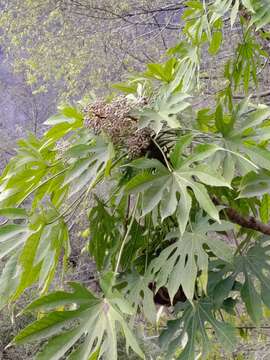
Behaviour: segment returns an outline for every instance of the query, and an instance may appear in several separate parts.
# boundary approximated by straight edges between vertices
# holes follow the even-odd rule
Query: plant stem
[[[135,216],[138,204],[139,199],[139,195],[138,194],[133,208],[133,209],[130,222],[128,226],[123,240],[121,246],[118,257],[116,265],[114,272],[114,278],[115,278],[118,272],[122,255],[124,248],[133,224],[135,219]]]
[[[168,167],[169,171],[172,172],[172,170],[171,165],[170,165],[166,156],[164,152],[156,140],[153,138],[152,140],[157,147],[161,153],[163,157],[167,167]]]
[[[86,190],[76,198],[68,207],[68,208],[61,213],[55,218],[46,224],[48,225],[53,223],[57,221],[66,215],[70,214],[73,211],[72,208],[76,203],[79,199],[80,200],[79,204],[81,202],[83,198],[81,199],[80,199],[83,194],[86,193]]]

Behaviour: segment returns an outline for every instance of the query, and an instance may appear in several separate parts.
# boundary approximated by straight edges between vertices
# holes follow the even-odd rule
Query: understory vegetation
[[[270,108],[266,102],[268,92],[258,95],[264,71],[269,68],[270,6],[268,0],[215,0],[211,2],[197,0],[184,2],[182,40],[169,49],[160,63],[149,63],[144,71],[131,74],[126,81],[114,85],[111,96],[100,98],[94,96],[73,106],[59,106],[59,113],[46,121],[47,131],[40,137],[32,134],[18,142],[17,153],[9,162],[0,178],[0,257],[5,263],[0,279],[0,310],[16,310],[16,303],[30,288],[35,297],[18,316],[29,318],[28,324],[15,335],[5,349],[31,343],[38,344],[36,360],[158,359],[183,360],[230,358],[240,342],[248,338],[249,330],[264,324],[270,308]],[[63,280],[70,266],[72,243],[70,236],[74,220],[83,214],[89,222],[82,231],[83,253],[96,263],[95,287],[74,281],[66,284]],[[225,60],[219,89],[204,107],[205,56],[217,57],[224,47],[224,25],[229,22],[231,30],[236,26],[241,27],[241,35],[229,58]],[[244,355],[239,353],[233,359],[242,359]]]

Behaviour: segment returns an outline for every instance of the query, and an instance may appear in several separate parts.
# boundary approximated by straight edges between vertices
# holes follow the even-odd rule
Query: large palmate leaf
[[[96,197],[96,204],[91,210],[89,214],[90,228],[90,239],[88,248],[91,255],[94,257],[98,270],[101,270],[105,265],[110,257],[112,249],[117,247],[118,242],[121,238],[121,235],[119,227],[120,226],[117,221],[116,216],[111,215],[109,211],[102,202],[101,200]]]
[[[91,133],[82,144],[80,140],[71,147],[68,152],[70,166],[68,170],[64,181],[64,185],[69,185],[70,187],[69,196],[72,196],[87,186],[91,186],[98,178],[99,174],[110,171],[111,162],[114,156],[114,150],[112,144],[105,141],[103,138],[99,137],[93,139]]]
[[[254,109],[251,105],[248,98],[239,103],[232,114],[224,114],[221,103],[217,106],[221,109],[216,114],[216,129],[222,134],[222,138],[216,140],[216,144],[225,149],[225,151],[216,153],[209,159],[213,168],[221,172],[226,179],[230,181],[239,174],[243,176],[252,171],[256,173],[261,169],[270,169],[270,158],[269,151],[267,147],[267,142],[270,134],[269,129],[268,120],[270,116],[270,111],[269,107],[263,106],[259,106]],[[211,116],[208,116],[206,121],[212,122]],[[259,147],[258,142],[264,142]]]
[[[202,1],[196,0],[198,1],[190,1],[186,2],[186,8],[183,14],[182,18],[186,23],[183,31],[186,35],[192,42],[192,43],[198,47],[207,39],[209,43],[209,53],[214,56],[219,50],[223,37],[222,30],[222,21],[216,21],[212,24],[209,23],[209,17],[207,16],[206,5],[201,2]],[[197,50],[194,46],[194,50]],[[197,51],[198,56],[199,52]]]
[[[175,58],[171,58],[163,64],[153,63],[147,64],[147,70],[144,74],[144,76],[152,78],[166,83],[170,83],[170,82],[173,78],[174,73],[175,69],[175,66],[177,62]]]
[[[164,125],[165,124],[171,128],[180,128],[180,122],[176,116],[191,105],[186,101],[190,96],[184,93],[177,93],[165,92],[157,102],[150,108],[146,108],[137,113],[140,119],[139,128],[149,127],[154,130],[157,135],[161,130]]]
[[[232,351],[236,344],[236,329],[228,323],[217,320],[214,314],[214,310],[212,306],[212,302],[207,298],[195,302],[193,305],[188,305],[180,319],[169,321],[167,329],[161,334],[160,341],[163,348],[167,350],[167,358],[175,358],[178,360],[193,360],[196,358],[197,350],[197,344],[200,343],[202,351],[198,353],[204,357],[209,353],[211,346],[210,333],[206,326],[210,326],[222,347],[228,351]],[[188,339],[181,353],[176,357],[174,357],[176,351],[183,342],[186,335]]]
[[[137,313],[140,308],[149,322],[155,323],[157,315],[157,310],[154,302],[154,298],[152,290],[150,290],[149,285],[153,279],[153,278],[149,271],[142,276],[134,271],[132,273],[127,275],[124,279],[127,283],[125,290],[127,297],[128,301],[132,304]]]
[[[27,140],[19,141],[19,147],[16,155],[10,162],[4,171],[1,177],[0,194],[0,205],[3,207],[15,206],[21,202],[41,183],[45,175],[49,178],[55,174],[55,169],[51,167],[51,173],[48,173],[48,168],[55,159],[55,153],[50,153],[45,149],[41,152],[42,141],[36,139],[36,138],[32,136]]]
[[[211,13],[212,12],[210,21],[212,24],[214,23],[228,12],[231,11],[231,25],[233,25],[235,21],[238,11],[240,4],[239,0],[235,1],[231,0],[215,0],[212,5],[211,9]]]
[[[62,219],[59,219],[50,223],[50,219],[56,217],[57,213],[54,209],[46,214],[37,214],[32,218],[32,222],[29,221],[21,224],[8,223],[0,228],[0,258],[9,259],[4,268],[0,280],[0,285],[1,289],[0,294],[1,299],[0,304],[2,306],[11,299],[15,299],[19,297],[26,288],[37,281],[41,291],[44,291],[49,285],[53,278],[55,270],[58,266],[59,258],[64,250],[65,257],[69,255],[68,229]],[[7,211],[13,215],[21,213],[25,216],[23,209],[19,209],[15,212],[10,209]]]
[[[141,358],[145,358],[138,344],[124,318],[124,314],[131,314],[132,310],[127,302],[120,297],[119,293],[114,292],[105,297],[96,297],[89,290],[78,284],[73,283],[70,285],[74,292],[71,293],[59,291],[43,297],[30,304],[26,310],[46,312],[42,318],[33,323],[28,326],[17,335],[14,340],[17,344],[21,344],[31,341],[49,339],[47,343],[36,357],[37,360],[57,360],[62,358],[66,353],[69,360],[87,360],[96,354],[96,359],[102,359],[115,360],[118,358],[117,353],[117,334],[119,329],[121,329],[126,340],[128,350],[130,346]],[[58,310],[61,306],[64,310]]]
[[[198,82],[198,78],[200,63],[200,49],[199,47],[187,42],[181,42],[174,47],[168,50],[168,54],[174,56],[178,58],[178,62],[175,68],[175,75],[168,87],[170,92],[173,92],[177,90],[181,89],[182,92],[187,93],[194,89]],[[186,29],[187,36],[189,36],[189,29]],[[199,29],[199,35],[201,29]],[[202,19],[205,20],[205,17]]]
[[[232,26],[235,22],[238,12],[240,12],[240,6],[243,5],[246,9],[251,18],[250,23],[255,25],[257,29],[259,29],[269,24],[270,22],[270,8],[268,0],[215,0],[212,6],[212,14],[211,21],[212,23],[223,16],[228,12],[231,11],[231,24]]]
[[[268,1],[266,0],[248,0],[250,1],[245,0],[245,1],[242,0],[245,6],[250,10],[253,10],[252,12],[251,21],[252,24],[255,24],[256,28],[259,29],[265,27],[265,26],[270,24],[270,5]],[[248,8],[247,4],[249,1],[251,5]],[[251,7],[252,5],[252,9],[251,8]]]
[[[63,185],[64,175],[67,169],[67,167],[62,160],[57,151],[59,147],[59,140],[65,137],[65,141],[81,127],[83,123],[83,118],[82,114],[72,107],[63,107],[59,114],[47,120],[46,125],[53,125],[44,135],[40,140],[33,135],[29,135],[28,139],[18,141],[17,155],[10,161],[0,178],[0,206],[3,207],[17,206],[26,200],[30,195],[35,195],[32,204],[34,208],[47,194],[55,205],[59,206],[65,197],[68,186]]]
[[[237,56],[232,68],[231,76],[233,81],[234,89],[237,90],[241,88],[242,83],[246,94],[248,92],[251,84],[251,80],[253,81],[254,85],[258,86],[258,79],[257,75],[258,69],[263,68],[265,59],[268,58],[267,52],[261,48],[261,45],[257,43],[248,31],[245,35],[245,42],[238,45],[236,52]]]
[[[232,298],[229,296],[232,291],[238,289],[240,292],[241,297],[246,307],[247,312],[251,319],[255,324],[259,324],[263,317],[263,305],[270,307],[270,287],[269,283],[270,265],[270,241],[268,236],[265,236],[258,239],[255,245],[251,246],[247,252],[247,253],[239,255],[234,258],[233,266],[228,268],[229,269],[224,268],[224,271],[230,273],[227,277],[216,283],[213,295],[215,305],[219,307],[223,304],[225,310],[227,311],[226,305],[226,301],[232,302]],[[242,283],[236,282],[237,276]]]
[[[248,198],[258,196],[260,196],[264,194],[268,194],[270,190],[270,176],[269,171],[263,170],[257,173],[253,172],[250,172],[242,178],[239,188],[240,192],[238,197],[241,198]]]
[[[29,229],[27,225],[12,224],[8,224],[3,226],[0,228],[0,259],[1,259],[7,256],[15,250],[23,245],[27,239],[27,238],[34,232]]]
[[[191,207],[191,198],[190,191],[191,189],[196,199],[202,208],[215,220],[219,219],[218,211],[211,200],[205,187],[202,183],[211,186],[221,186],[230,187],[230,185],[225,179],[212,169],[204,165],[194,165],[197,161],[201,161],[218,151],[223,150],[217,146],[206,145],[198,146],[192,155],[181,161],[181,152],[188,144],[186,137],[179,140],[183,143],[183,147],[178,144],[173,152],[179,151],[177,163],[174,159],[178,156],[172,154],[172,161],[175,168],[172,171],[159,162],[146,159],[135,161],[129,165],[144,170],[130,180],[126,187],[127,191],[133,193],[141,192],[143,196],[142,214],[144,215],[152,211],[155,207],[159,207],[162,220],[178,211],[178,216],[180,229],[183,234],[187,224]],[[150,169],[156,169],[151,172]],[[180,200],[177,199],[180,194]]]
[[[196,280],[199,273],[203,274],[204,281],[203,288],[206,290],[208,269],[208,249],[219,258],[227,262],[231,262],[233,257],[231,248],[224,242],[218,239],[214,239],[205,234],[205,230],[204,226],[200,227],[198,225],[198,232],[185,232],[182,237],[178,232],[168,234],[166,240],[174,241],[173,243],[164,249],[156,259],[154,259],[150,265],[150,270],[149,270],[156,282],[156,288],[158,289],[163,286],[166,286],[172,303],[175,295],[180,287],[181,286],[187,298],[191,301],[193,300]],[[210,226],[208,230],[212,230]]]
[[[46,124],[52,127],[45,133],[43,138],[44,142],[43,147],[48,147],[52,145],[55,145],[58,140],[64,138],[69,134],[82,127],[84,119],[83,114],[75,108],[71,107],[64,107],[59,109],[59,113],[51,117],[45,122],[45,126]]]
[[[262,302],[268,307],[270,307],[270,286],[269,281],[270,267],[269,263],[270,259],[270,252],[269,237],[262,237],[256,244],[249,249],[246,255],[238,256],[235,260],[237,272],[242,273],[245,279],[241,292],[242,298],[245,303],[248,313],[252,320],[257,323],[262,319]]]
[[[18,258],[20,254],[19,252],[9,258],[10,259],[6,261],[4,268],[0,277],[0,309],[1,309],[7,304],[14,294],[15,293],[19,283],[20,279],[21,268],[18,264]]]

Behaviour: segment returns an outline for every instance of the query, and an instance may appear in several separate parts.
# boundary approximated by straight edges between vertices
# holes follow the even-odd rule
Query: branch
[[[261,93],[251,95],[250,98],[261,98],[270,96],[270,92],[269,90]],[[243,99],[247,97],[244,95],[234,95],[233,98],[236,99]]]
[[[251,229],[257,231],[266,235],[270,235],[270,225],[266,224],[263,223],[254,217],[252,216],[246,216],[246,217],[240,214],[234,209],[230,207],[226,207],[224,210],[228,218],[231,222],[239,225],[245,228]],[[217,205],[224,205],[215,197],[214,199],[213,197],[213,202]]]
[[[171,4],[161,8],[151,9],[142,9],[142,8],[137,11],[131,12],[118,12],[114,9],[92,5],[79,3],[81,2],[72,1],[74,9],[72,9],[72,13],[77,15],[84,16],[94,19],[103,20],[108,20],[110,21],[119,19],[131,25],[139,26],[152,26],[156,27],[165,26],[165,24],[157,24],[156,22],[146,21],[142,22],[137,20],[136,17],[144,16],[148,16],[152,15],[152,19],[155,14],[163,12],[175,12],[184,9],[183,0],[179,3],[175,4]],[[179,30],[179,26],[174,24],[166,24],[166,30]]]
[[[131,18],[137,16],[143,15],[154,14],[162,12],[176,11],[184,9],[183,8],[183,3],[184,1],[179,2],[181,3],[175,4],[171,4],[161,8],[147,9],[139,9],[139,11],[129,12],[125,12],[119,13],[113,9],[109,8],[106,6],[102,7],[93,5],[85,5],[77,3],[75,6],[87,9],[88,10],[94,11],[107,14],[113,18],[120,18],[122,19],[127,18]]]
[[[239,225],[246,228],[252,229],[267,235],[270,235],[270,225],[266,224],[263,223],[254,217],[252,216],[245,217],[238,213],[235,209],[231,208],[226,208],[228,209],[225,209],[227,215],[230,221]]]

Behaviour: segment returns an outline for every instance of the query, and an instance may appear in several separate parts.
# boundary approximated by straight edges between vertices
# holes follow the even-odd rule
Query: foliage
[[[73,293],[60,292],[45,296],[30,305],[28,310],[35,311],[46,311],[63,307],[69,309],[51,312],[24,329],[14,340],[18,343],[24,343],[25,341],[42,339],[45,337],[57,334],[59,327],[67,326],[69,330],[55,337],[44,349],[42,353],[37,356],[38,359],[58,359],[66,353],[78,340],[84,336],[84,342],[68,357],[71,359],[89,359],[89,355],[108,359],[117,357],[117,343],[116,338],[117,324],[121,325],[123,331],[127,340],[127,349],[130,347],[142,357],[143,355],[127,324],[123,318],[122,313],[132,313],[132,308],[119,295],[107,289],[107,296],[98,298],[79,284],[70,284],[74,291]],[[103,285],[106,290],[108,279],[105,279]],[[71,324],[77,320],[78,325],[73,328]]]
[[[233,350],[237,340],[234,324],[239,303],[244,305],[251,321],[258,325],[263,316],[263,307],[270,307],[269,266],[269,187],[270,175],[269,128],[270,108],[265,104],[256,104],[252,96],[263,63],[260,58],[268,57],[257,41],[258,31],[268,25],[267,4],[262,0],[216,1],[209,4],[199,1],[187,1],[184,15],[183,40],[168,52],[168,60],[162,64],[150,64],[145,72],[123,84],[116,85],[127,94],[110,103],[93,102],[86,110],[86,122],[81,108],[66,107],[45,123],[51,127],[40,140],[32,135],[18,143],[17,154],[6,167],[0,179],[0,216],[6,219],[0,229],[0,257],[7,261],[0,279],[1,307],[14,302],[27,289],[36,283],[40,295],[25,311],[37,312],[37,320],[18,334],[12,344],[49,339],[36,359],[59,359],[65,356],[70,359],[117,359],[117,336],[126,338],[127,346],[141,357],[145,357],[129,326],[143,317],[155,325],[159,315],[156,305],[172,306],[173,313],[160,337],[160,344],[167,359],[193,360],[197,355],[204,359],[211,351],[211,344],[218,340],[227,352]],[[65,272],[66,261],[70,255],[69,224],[80,211],[88,212],[91,233],[86,248],[95,260],[100,274],[100,290],[95,294],[80,284],[70,284],[73,291],[49,291],[56,269],[61,266]],[[204,48],[214,55],[221,48],[223,23],[229,14],[232,27],[237,21],[243,30],[243,38],[235,51],[235,57],[225,64],[224,75],[226,81],[224,87],[217,95],[216,105],[211,109],[193,107],[192,95],[197,94],[200,87],[200,67]],[[110,184],[107,194],[99,197],[94,191],[101,182]],[[142,147],[141,152],[133,151],[139,144],[139,133],[147,137],[147,147]],[[120,131],[129,141],[117,137]],[[93,205],[87,201],[92,193]],[[119,129],[118,119],[125,129]]]

